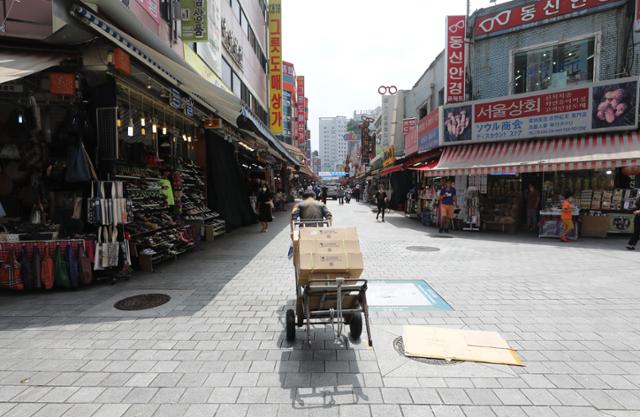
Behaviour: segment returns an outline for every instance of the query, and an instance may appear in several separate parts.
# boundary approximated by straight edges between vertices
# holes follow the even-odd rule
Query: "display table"
[[[563,229],[563,225],[560,218],[561,214],[561,210],[556,208],[551,209],[540,210],[540,217],[539,238],[559,238]],[[579,208],[574,208],[572,213],[574,225],[574,229],[569,234],[567,238],[571,240],[578,240],[578,223],[576,220],[579,213]]]
[[[581,236],[586,237],[593,237],[606,238],[609,230],[609,217],[605,215],[606,216],[590,216],[586,215],[582,217],[581,228]]]

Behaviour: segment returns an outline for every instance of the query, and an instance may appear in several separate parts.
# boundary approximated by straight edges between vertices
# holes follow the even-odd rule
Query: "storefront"
[[[564,194],[572,193],[576,209],[574,213],[580,235],[604,237],[609,233],[629,233],[632,227],[631,210],[634,199],[637,195],[636,170],[629,167],[636,167],[640,162],[640,136],[637,131],[550,139],[537,139],[515,142],[472,144],[445,148],[437,167],[427,174],[433,177],[451,176],[455,178],[461,211],[458,218],[466,225],[472,225],[485,230],[512,232],[527,230],[528,187],[533,186],[534,194],[538,196],[536,229],[541,237],[558,237],[560,232],[560,207]]]

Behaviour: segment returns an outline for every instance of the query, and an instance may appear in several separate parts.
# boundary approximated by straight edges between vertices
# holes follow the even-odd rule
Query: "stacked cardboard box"
[[[310,278],[332,278],[336,277],[353,278],[359,278],[363,270],[363,258],[360,249],[358,236],[356,228],[315,228],[310,227],[301,229],[294,234],[294,262],[298,275],[299,285],[304,286]]]

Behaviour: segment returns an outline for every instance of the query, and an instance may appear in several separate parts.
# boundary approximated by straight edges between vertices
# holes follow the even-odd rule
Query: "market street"
[[[587,239],[568,244],[529,237],[484,233],[453,232],[451,238],[439,238],[434,230],[397,214],[388,214],[386,223],[377,223],[368,205],[328,203],[338,226],[357,225],[365,261],[364,279],[377,280],[425,280],[450,304],[454,311],[373,311],[373,350],[363,343],[336,345],[329,330],[314,329],[312,349],[304,346],[304,331],[298,328],[295,346],[284,341],[284,310],[295,300],[293,269],[286,256],[289,240],[286,212],[277,212],[269,233],[257,234],[257,226],[240,229],[185,256],[182,261],[168,263],[152,274],[138,273],[128,282],[94,286],[79,291],[0,295],[0,415],[8,417],[233,416],[511,416],[640,416],[640,292],[638,288],[640,253],[624,251],[623,240],[612,238],[604,240]],[[410,323],[497,331],[517,350],[526,367],[515,367],[470,363],[437,365],[420,363],[401,357],[391,346],[402,325]],[[154,310],[127,312],[112,309],[114,301],[139,292],[170,294],[172,301]],[[428,252],[412,252],[405,247],[419,245],[438,249]]]

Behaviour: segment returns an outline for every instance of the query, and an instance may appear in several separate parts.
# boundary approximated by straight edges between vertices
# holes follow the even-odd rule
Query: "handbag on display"
[[[23,245],[21,252],[20,259],[21,278],[25,289],[29,290],[34,288],[34,279],[32,267],[31,260],[28,255],[27,247]]]
[[[84,247],[80,246],[78,251],[79,277],[81,284],[87,286],[91,284],[93,280],[93,274],[92,263],[90,259],[87,255],[86,251]]]
[[[68,272],[70,287],[76,289],[80,287],[79,268],[78,259],[74,248],[72,244],[69,244],[66,249],[66,255],[69,269]]]
[[[67,167],[65,175],[65,181],[74,183],[81,182],[89,182],[97,179],[96,173],[90,158],[86,151],[86,150],[82,141],[79,143],[70,154],[67,163]]]
[[[94,257],[94,263],[93,270],[100,270],[104,269],[102,259],[103,261],[103,254],[106,250],[105,245],[102,241],[102,227],[98,227],[97,239],[95,244]]]
[[[68,265],[63,256],[60,247],[58,246],[55,251],[55,265],[54,280],[56,288],[63,288],[67,289],[71,287],[69,275]]]
[[[52,258],[49,253],[49,249],[48,246],[45,246],[44,254],[41,263],[41,277],[42,287],[47,290],[53,288],[55,280],[54,267],[54,263]]]
[[[109,234],[110,236],[108,254],[108,267],[114,267],[118,266],[119,261],[120,249],[120,244],[117,240],[118,233],[117,228],[112,226]]]
[[[34,246],[32,249],[31,260],[31,267],[33,287],[36,289],[42,289],[41,272],[41,255],[38,246]]]
[[[8,254],[7,259],[0,262],[0,288],[3,288],[17,290],[24,290],[24,285],[21,279],[20,268],[20,264],[16,259],[13,251],[9,251]]]

